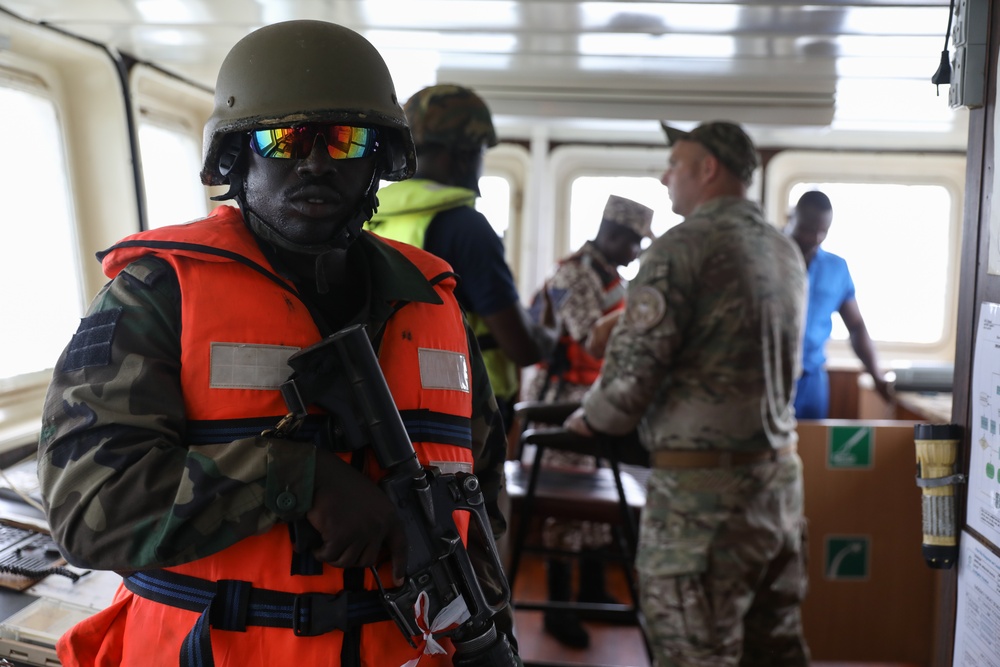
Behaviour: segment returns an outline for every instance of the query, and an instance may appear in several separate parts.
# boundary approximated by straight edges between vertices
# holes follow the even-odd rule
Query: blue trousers
[[[797,419],[826,419],[829,411],[829,377],[825,368],[821,368],[815,371],[804,371],[798,382],[794,401],[795,415]]]

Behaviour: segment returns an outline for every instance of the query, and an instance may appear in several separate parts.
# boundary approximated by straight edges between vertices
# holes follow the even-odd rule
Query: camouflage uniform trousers
[[[772,462],[735,468],[654,470],[648,482],[647,503],[643,511],[637,561],[641,606],[646,619],[656,667],[806,667],[809,663],[808,649],[802,634],[800,606],[807,589],[805,521],[803,517],[802,466],[797,454]]]

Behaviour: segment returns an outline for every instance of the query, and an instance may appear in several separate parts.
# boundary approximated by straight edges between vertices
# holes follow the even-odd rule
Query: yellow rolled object
[[[913,427],[917,469],[917,484],[922,490],[923,543],[922,552],[929,566],[935,568],[951,568],[957,557],[957,519],[955,485],[965,481],[964,475],[957,474],[955,470],[962,437],[962,428],[955,424],[918,424]]]

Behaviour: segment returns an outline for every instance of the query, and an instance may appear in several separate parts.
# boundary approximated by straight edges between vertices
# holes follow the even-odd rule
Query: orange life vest
[[[105,272],[112,278],[137,257],[153,253],[169,262],[177,273],[182,296],[181,379],[188,419],[201,425],[266,417],[276,420],[288,412],[277,388],[228,386],[224,365],[212,356],[231,352],[230,345],[281,353],[315,344],[321,336],[307,309],[278,278],[234,207],[219,207],[205,220],[129,236],[104,258]],[[421,464],[449,462],[451,467],[471,471],[471,401],[467,337],[460,309],[453,297],[454,277],[447,277],[434,286],[444,305],[412,302],[399,309],[385,324],[378,360],[401,415],[418,415],[422,426],[409,432]],[[59,657],[65,667],[111,666],[176,667],[182,642],[199,618],[199,613],[147,599],[121,586],[111,606],[65,633],[58,645]],[[325,564],[321,575],[292,575],[292,549],[287,526],[279,523],[266,533],[247,538],[214,555],[164,570],[213,582],[224,580],[250,581],[254,587],[293,593],[343,591],[345,571]],[[251,626],[242,632],[211,630],[211,646],[216,666],[272,665],[339,665],[344,633],[336,630],[313,637],[296,636],[290,628]],[[361,626],[360,666],[398,667],[420,658],[419,665],[450,665],[450,656],[421,655],[423,647],[411,648],[393,621],[379,621]],[[421,372],[421,354],[440,352],[466,370],[464,389],[423,386]],[[405,244],[385,241],[417,266],[428,279],[450,272],[450,267],[440,259]],[[433,440],[433,417],[440,416],[451,435]],[[235,260],[231,252],[270,271],[272,278]],[[364,571],[364,590],[378,588],[371,571]],[[456,520],[465,539],[468,516],[460,512]],[[380,476],[370,451],[367,468],[374,479]],[[191,244],[223,250],[215,255]],[[392,582],[388,567],[382,574],[382,582]]]

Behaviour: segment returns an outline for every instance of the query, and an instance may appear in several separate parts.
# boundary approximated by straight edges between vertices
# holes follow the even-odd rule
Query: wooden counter
[[[855,418],[865,420],[889,420],[916,421],[926,423],[950,423],[952,419],[952,394],[948,392],[897,391],[894,395],[896,400],[891,404],[887,403],[875,392],[873,383],[869,375],[863,375],[857,378],[857,414]]]
[[[930,423],[950,423],[952,419],[952,393],[916,392],[897,392],[896,397],[897,419],[920,421]]]

